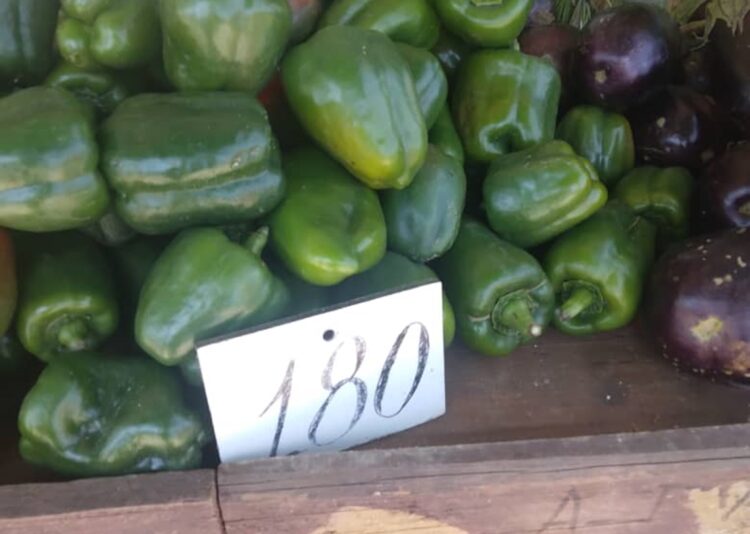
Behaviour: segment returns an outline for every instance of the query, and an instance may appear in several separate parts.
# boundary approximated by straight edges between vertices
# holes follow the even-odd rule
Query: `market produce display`
[[[443,282],[444,344],[461,343],[487,357],[510,356],[519,345],[539,341],[550,327],[576,337],[622,328],[641,315],[657,349],[688,372],[747,381],[750,367],[750,3],[719,0],[669,3],[669,9],[624,0],[331,0],[0,0],[0,384],[17,385],[38,375],[19,412],[20,454],[29,462],[75,477],[199,467],[211,446],[196,345],[205,340],[432,281]]]

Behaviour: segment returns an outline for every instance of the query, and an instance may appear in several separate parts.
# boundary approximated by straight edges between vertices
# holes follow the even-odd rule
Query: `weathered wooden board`
[[[426,532],[444,534],[510,534],[554,532],[596,534],[649,533],[709,534],[750,533],[750,425],[730,427],[477,445],[362,452],[256,461],[243,466],[224,466],[219,469],[219,496],[227,533],[320,534],[373,534]]]
[[[169,473],[46,484],[34,484],[0,487],[0,531],[4,534],[27,534],[34,533],[77,534],[174,533],[217,534],[223,531],[216,495],[215,472],[210,470]]]
[[[442,418],[416,429],[371,444],[368,448],[388,448],[493,442],[539,438],[567,437],[742,423],[750,421],[750,389],[712,382],[704,378],[680,372],[657,355],[648,337],[638,324],[620,331],[588,337],[578,338],[550,332],[536,344],[522,348],[509,357],[496,359],[482,357],[461,346],[453,347],[446,356],[447,414]]]

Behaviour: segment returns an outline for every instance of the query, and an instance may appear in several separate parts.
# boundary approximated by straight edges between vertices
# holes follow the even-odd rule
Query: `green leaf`
[[[709,36],[717,21],[724,21],[733,33],[741,32],[743,29],[743,23],[744,19],[750,12],[750,2],[747,0],[711,0],[706,6],[706,19],[705,36]]]

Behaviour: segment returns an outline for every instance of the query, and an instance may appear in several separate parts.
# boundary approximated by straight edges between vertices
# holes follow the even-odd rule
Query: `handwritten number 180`
[[[374,410],[380,417],[393,418],[399,415],[411,401],[421,382],[425,372],[430,348],[429,335],[425,326],[420,323],[411,323],[401,331],[389,352],[380,375],[375,391]],[[356,376],[360,369],[366,356],[366,342],[358,336],[353,338],[355,347],[356,361],[355,369],[349,377],[333,384],[331,375],[339,352],[345,343],[339,344],[326,365],[321,378],[322,387],[330,393],[316,414],[308,430],[308,440],[316,446],[324,446],[333,443],[350,432],[360,419],[364,412],[368,397],[368,389],[366,383]],[[409,392],[398,410],[390,414],[384,413],[383,402],[392,370],[401,351],[401,347],[406,337],[413,328],[419,328],[418,362],[415,376]],[[327,442],[321,442],[318,437],[318,429],[330,404],[339,391],[347,386],[353,387],[356,392],[357,403],[355,411],[347,429],[339,436]],[[279,415],[270,455],[276,457],[283,432],[292,391],[295,366],[293,359],[288,366],[281,385],[274,397],[260,415],[262,417],[278,402],[280,406]]]

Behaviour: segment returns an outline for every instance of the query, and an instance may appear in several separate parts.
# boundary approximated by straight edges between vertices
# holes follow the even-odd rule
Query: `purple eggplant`
[[[710,36],[710,45],[713,56],[711,63],[714,68],[713,76],[714,86],[714,93],[718,102],[725,107],[745,137],[750,137],[750,12],[744,19],[743,31],[737,31],[734,35],[730,29],[723,21],[719,21]]]
[[[711,53],[708,47],[702,47],[686,54],[682,60],[683,84],[700,93],[709,94],[712,89],[712,82],[713,70]]]
[[[663,356],[680,366],[704,374],[722,373],[734,378],[750,379],[750,229],[731,229],[722,233],[694,239],[677,246],[660,259],[654,270],[647,306],[647,314],[657,345]]]
[[[552,25],[528,27],[521,34],[518,39],[520,50],[526,54],[548,59],[560,74],[562,85],[561,107],[565,108],[570,99],[576,50],[579,44],[580,34],[578,29],[568,25],[558,24],[550,24]]]
[[[726,146],[726,124],[721,111],[712,98],[699,93],[687,87],[669,86],[655,93],[641,105],[633,109],[628,115],[633,131],[637,154],[642,163],[660,166],[681,166],[697,171],[714,159]]]
[[[657,7],[634,3],[620,5],[600,12],[594,16],[584,30],[578,52],[577,77],[580,81],[582,94],[591,103],[617,109],[624,109],[638,103],[656,89],[671,82],[676,73],[680,51],[680,36],[677,24],[667,12]]]
[[[701,214],[715,227],[726,228],[733,227],[750,228],[750,140],[732,146],[708,168],[701,181],[703,209]]]

